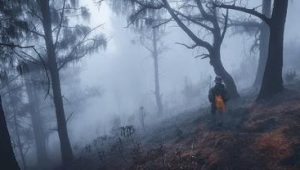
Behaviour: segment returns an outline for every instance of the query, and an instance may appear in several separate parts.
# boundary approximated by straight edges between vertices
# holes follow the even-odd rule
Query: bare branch
[[[70,121],[74,114],[74,112],[73,112],[67,117],[66,122],[68,123]]]
[[[189,49],[193,49],[197,47],[197,44],[191,45],[190,46],[183,43],[176,42],[176,44],[181,45]]]
[[[225,36],[226,30],[227,32],[228,24],[228,19],[229,13],[227,8],[225,18],[223,31],[221,35],[221,41],[223,41]]]
[[[45,70],[46,76],[48,81],[48,85],[47,92],[45,98],[47,97],[47,96],[50,92],[50,80],[47,70],[46,64],[44,60],[43,59],[43,58],[33,45],[31,46],[25,46],[17,45],[12,43],[8,44],[4,43],[0,43],[0,46],[6,46],[12,48],[23,48],[23,49],[27,48],[25,49],[29,48],[33,49],[33,51],[37,54],[39,58],[42,63],[43,66]],[[26,53],[22,53],[24,54],[28,56],[30,55]]]
[[[228,20],[229,23],[227,24],[229,28],[230,27],[247,27],[260,28],[261,24],[259,22],[253,21],[244,21],[232,20]]]
[[[139,15],[145,11],[145,10],[150,9],[156,10],[161,9],[164,7],[163,4],[158,4],[145,1],[134,0],[134,2],[138,4],[140,7],[136,12],[129,17],[130,18],[130,22],[127,24],[126,28],[127,28],[131,25],[138,19]]]
[[[164,2],[164,6],[168,11],[169,13],[176,22],[177,23],[179,27],[181,27],[186,34],[199,46],[206,48],[208,51],[212,51],[212,47],[208,42],[204,41],[196,36],[186,25],[182,22],[174,12],[167,0],[162,0],[163,4]]]
[[[56,36],[55,44],[54,45],[55,50],[56,49],[59,37],[60,32],[62,27],[61,27],[63,22],[65,9],[66,1],[67,0],[64,0],[63,3],[63,5],[61,15],[60,23],[58,25],[58,30]]]
[[[142,46],[150,52],[152,53],[155,51],[152,49],[147,45],[145,43],[142,39],[143,38],[140,38],[140,42]]]
[[[174,18],[170,18],[165,21],[153,26],[152,28],[157,28],[172,21],[173,19]]]
[[[149,2],[145,1],[147,2],[143,1],[136,0],[133,2],[135,2],[141,6],[146,8],[149,9],[161,9],[165,6],[162,4],[156,4]]]
[[[209,58],[211,56],[208,54],[200,54],[202,55],[198,55],[193,58],[197,58],[201,57],[201,59]]]
[[[251,15],[253,15],[259,18],[269,25],[270,25],[271,21],[271,19],[262,14],[258,12],[254,9],[250,9],[243,7],[236,6],[234,5],[218,4],[214,4],[215,8],[216,7],[227,9],[231,9],[234,10],[239,11],[250,14]]]
[[[46,36],[44,34],[37,32],[39,31],[31,30],[27,30],[30,32],[44,38]]]
[[[199,9],[201,14],[202,14],[204,18],[206,18],[211,21],[213,17],[213,16],[208,14],[204,9],[201,1],[199,0],[195,0],[196,3],[198,8]]]
[[[174,12],[183,17],[187,20],[188,20],[194,23],[195,24],[199,25],[208,30],[212,32],[214,31],[214,29],[203,23],[196,21],[198,20],[193,19],[193,17],[191,16],[187,16],[180,12],[175,10],[173,10]]]
[[[22,46],[17,44],[11,43],[0,43],[0,46],[4,46],[12,48],[34,48],[34,46],[33,45],[29,46]]]

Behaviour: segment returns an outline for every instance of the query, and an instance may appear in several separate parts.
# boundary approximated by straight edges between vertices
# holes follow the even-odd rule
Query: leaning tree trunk
[[[209,43],[198,38],[178,17],[170,6],[167,0],[162,0],[162,1],[169,13],[176,22],[182,29],[196,44],[196,46],[200,46],[205,48],[209,51],[210,64],[213,66],[215,74],[220,76],[222,77],[227,88],[229,92],[231,98],[238,98],[239,96],[236,85],[233,78],[231,76],[225,69],[223,66],[221,59],[220,50],[221,46],[225,33],[226,32],[222,32],[218,23],[218,19],[216,18],[213,19],[213,33],[214,31],[213,45],[209,44]],[[227,27],[227,23],[225,23],[225,27],[223,31],[226,31]],[[217,17],[216,12],[215,10],[215,16],[212,17]],[[190,47],[188,48],[192,48],[194,47]]]
[[[270,24],[270,31],[269,50],[268,57],[261,87],[260,92],[258,96],[258,100],[267,99],[280,92],[284,89],[283,86],[282,74],[283,64],[283,51],[284,31],[288,4],[288,0],[275,0],[273,10],[272,16]]]
[[[64,109],[63,104],[59,74],[58,66],[57,66],[55,50],[53,42],[51,23],[51,16],[49,4],[49,0],[39,0],[39,3],[42,15],[43,21],[43,27],[45,35],[45,40],[47,52],[49,68],[52,86],[53,95],[54,103],[56,111],[57,124],[57,128],[60,141],[60,145],[63,164],[65,165],[72,161],[74,157],[73,154],[69,138],[68,136],[67,125]]]
[[[152,31],[153,37],[152,42],[153,40],[153,51],[152,55],[154,62],[154,67],[155,85],[155,97],[158,110],[158,113],[161,114],[163,113],[163,107],[161,97],[160,90],[159,73],[158,58],[157,41],[158,40],[157,35],[157,28],[153,28]]]
[[[238,98],[239,96],[236,85],[233,78],[232,77],[226,70],[223,65],[221,61],[221,59],[220,50],[216,49],[210,54],[210,63],[212,66],[216,75],[221,76],[225,84],[229,94],[231,98]]]
[[[15,157],[12,146],[11,147],[11,142],[7,126],[1,100],[1,95],[0,98],[0,140],[0,155],[1,169],[14,170],[18,170],[20,169],[16,160]]]
[[[259,41],[260,39],[259,46],[259,55],[258,66],[256,75],[254,83],[254,87],[259,88],[260,88],[262,81],[265,68],[267,60],[268,55],[269,39],[270,32],[269,27],[265,22],[262,22],[260,26],[260,34]],[[271,10],[272,0],[262,0],[262,12],[265,16],[270,17],[271,15]]]
[[[25,84],[28,96],[28,98],[31,110],[30,109],[31,119],[32,125],[35,139],[36,149],[36,154],[38,162],[38,166],[42,169],[45,169],[48,163],[48,159],[46,147],[46,135],[44,130],[43,121],[40,114],[40,108],[39,110],[40,103],[38,98],[39,98],[37,93],[38,87],[28,81],[33,81],[32,79],[32,75],[30,75],[34,73],[29,73],[25,79]],[[38,74],[35,75],[38,76]]]

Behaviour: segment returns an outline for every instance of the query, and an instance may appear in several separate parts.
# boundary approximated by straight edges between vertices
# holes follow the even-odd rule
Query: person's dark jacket
[[[224,84],[218,83],[216,85],[209,90],[209,94],[208,96],[209,100],[213,105],[215,101],[215,96],[220,95],[221,95],[225,103],[229,100],[229,96],[227,92],[227,90]]]

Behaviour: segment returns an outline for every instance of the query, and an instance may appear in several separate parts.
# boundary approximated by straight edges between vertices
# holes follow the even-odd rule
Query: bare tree
[[[162,94],[161,96],[160,88],[159,67],[159,56],[162,52],[164,47],[161,41],[162,37],[163,37],[164,31],[160,28],[155,25],[158,21],[160,16],[159,15],[156,11],[151,11],[151,12],[150,16],[145,16],[146,22],[146,28],[139,31],[141,35],[141,42],[146,49],[151,53],[151,58],[153,59],[154,73],[154,92],[156,103],[158,109],[158,113],[161,114],[163,113]],[[148,41],[148,43],[146,42],[144,41]]]
[[[50,11],[49,0],[39,0],[38,3],[42,16],[43,20],[42,20],[45,37],[45,42],[46,46],[49,65],[49,69],[51,78],[54,102],[55,107],[56,111],[56,115],[57,121],[58,131],[61,147],[62,159],[64,164],[66,164],[73,160],[73,154],[70,142],[68,135],[66,120],[63,104],[59,74],[56,58],[55,50],[52,33],[52,27],[51,23],[52,23],[51,15]]]
[[[275,0],[273,6],[271,18],[269,18],[263,14],[256,11],[252,9],[248,9],[244,7],[241,7],[233,5],[219,4],[214,4],[219,7],[223,8],[235,10],[247,13],[255,16],[261,19],[269,26],[270,30],[269,47],[268,52],[268,56],[264,73],[261,88],[257,100],[265,99],[269,99],[275,94],[279,93],[284,89],[283,84],[282,74],[283,64],[283,49],[284,31],[287,12],[288,4],[288,0]]]
[[[162,50],[158,47],[158,43],[160,42],[161,37],[159,33],[160,30],[157,27],[153,28],[151,27],[149,31],[150,31],[150,35],[144,35],[148,33],[143,32],[139,34],[142,36],[141,41],[143,45],[151,54],[151,58],[153,59],[154,77],[154,91],[155,99],[159,115],[163,113],[163,111],[162,96],[160,91],[160,87],[159,68],[159,55]],[[143,41],[147,41],[150,42],[151,45],[148,44]]]
[[[142,15],[148,10],[166,10],[171,17],[162,21],[159,25],[166,24],[174,20],[180,28],[190,37],[194,44],[188,45],[182,43],[178,43],[190,49],[194,49],[199,47],[205,49],[208,53],[199,55],[196,57],[206,58],[210,58],[210,63],[214,69],[214,72],[218,75],[222,77],[227,87],[232,98],[240,97],[239,96],[236,85],[231,75],[227,71],[224,67],[221,60],[221,54],[220,52],[222,43],[224,39],[227,28],[228,20],[228,10],[225,14],[221,14],[220,10],[215,9],[212,4],[215,1],[207,1],[195,0],[179,1],[171,2],[175,4],[171,6],[168,0],[150,0],[146,1],[142,0],[134,0],[130,1],[130,2],[135,4],[134,12],[131,18],[139,18],[138,16]],[[195,33],[193,30],[194,25],[201,30],[203,30],[202,34]],[[205,38],[205,36],[210,36],[209,38]]]
[[[163,46],[162,38],[165,32],[163,27],[161,26],[162,16],[163,15],[160,11],[150,10],[139,13],[132,12],[130,9],[135,10],[135,4],[129,1],[123,0],[125,1],[112,0],[111,6],[116,13],[120,12],[129,16],[128,27],[132,26],[131,27],[136,33],[140,35],[140,42],[145,49],[149,51],[151,55],[150,55],[153,60],[154,80],[154,94],[158,113],[161,114],[163,113],[163,107],[162,96],[160,87],[159,66],[159,61],[160,55],[166,47]]]

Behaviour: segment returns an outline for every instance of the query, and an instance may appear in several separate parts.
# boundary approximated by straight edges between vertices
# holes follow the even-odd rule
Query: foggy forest
[[[0,0],[0,170],[300,170],[300,0]]]

